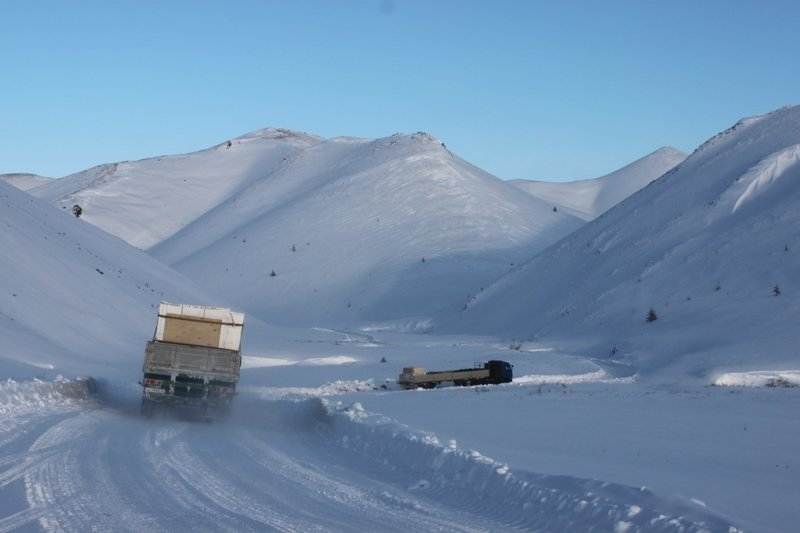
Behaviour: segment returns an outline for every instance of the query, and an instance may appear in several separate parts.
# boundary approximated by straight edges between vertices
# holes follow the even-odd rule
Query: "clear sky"
[[[371,137],[421,130],[432,132],[462,157],[502,178],[585,178],[604,174],[665,144],[687,151],[741,117],[800,102],[800,1],[566,1],[536,2],[399,0],[325,1],[56,1],[0,0],[0,172],[29,171],[58,177],[99,163],[195,150],[265,126],[288,127],[327,136],[348,135]]]

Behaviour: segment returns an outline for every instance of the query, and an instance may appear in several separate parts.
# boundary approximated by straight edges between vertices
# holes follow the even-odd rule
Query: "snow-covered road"
[[[57,410],[22,421],[13,435],[3,435],[2,500],[19,506],[0,521],[0,532],[39,522],[45,530],[98,531],[256,530],[299,531],[334,530],[426,530],[478,531],[498,528],[498,524],[407,495],[400,495],[396,488],[338,465],[311,463],[309,450],[320,444],[316,433],[303,431],[288,433],[268,428],[242,428],[232,424],[210,425],[174,420],[140,420],[107,408],[84,410]],[[24,497],[13,497],[22,489]]]
[[[318,399],[298,401],[267,401],[244,396],[230,421],[208,424],[170,418],[142,419],[131,402],[108,404],[85,401],[45,406],[6,415],[0,428],[0,531],[16,530],[79,531],[269,530],[286,531],[469,531],[598,529],[603,530],[727,530],[728,524],[709,513],[681,502],[662,500],[648,491],[589,480],[516,472],[475,452],[458,450],[454,443],[440,444],[434,437],[423,435],[354,406],[344,406]]]

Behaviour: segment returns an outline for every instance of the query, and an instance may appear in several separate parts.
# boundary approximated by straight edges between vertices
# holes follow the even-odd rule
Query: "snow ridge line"
[[[435,435],[414,430],[385,416],[367,413],[358,401],[349,406],[337,401],[318,399],[331,422],[321,430],[332,432],[332,442],[364,463],[365,468],[379,471],[382,478],[405,485],[409,491],[482,516],[489,516],[513,528],[553,531],[559,530],[648,531],[671,531],[694,532],[723,531],[730,533],[740,531],[723,518],[685,499],[659,497],[645,487],[637,488],[600,481],[511,470],[507,465],[485,456],[476,451],[459,449],[455,440],[443,445]]]

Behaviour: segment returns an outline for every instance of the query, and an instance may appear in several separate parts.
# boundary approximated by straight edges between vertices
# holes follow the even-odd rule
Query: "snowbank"
[[[556,531],[597,529],[607,531],[738,531],[706,508],[690,501],[669,500],[660,498],[644,487],[638,488],[564,476],[549,476],[511,470],[506,464],[494,460],[474,450],[461,450],[455,440],[443,443],[433,434],[415,431],[388,418],[366,412],[360,403],[346,404],[322,399],[322,404],[330,416],[330,424],[322,426],[320,430],[329,432],[336,445],[350,453],[367,469],[394,483],[404,484],[409,491],[425,495],[477,514],[494,518],[512,527],[534,530]]]
[[[256,368],[297,365],[302,366],[332,366],[355,363],[357,359],[350,356],[336,356],[316,357],[297,360],[275,357],[251,356],[242,356],[242,368]]]
[[[316,387],[266,387],[244,386],[239,388],[240,392],[253,394],[262,399],[272,400],[281,399],[302,399],[312,397],[320,398],[323,397],[340,395],[349,393],[376,390],[375,383],[371,380],[338,380]]]
[[[732,372],[724,373],[718,376],[713,382],[714,385],[721,386],[760,387],[789,387],[800,386],[800,370],[786,370],[782,371],[764,371]]]
[[[74,405],[88,399],[90,390],[88,382],[84,380],[70,380],[60,379],[53,381],[43,381],[39,380],[27,381],[17,381],[10,379],[0,382],[0,415],[9,416],[36,410],[45,407],[56,405]]]

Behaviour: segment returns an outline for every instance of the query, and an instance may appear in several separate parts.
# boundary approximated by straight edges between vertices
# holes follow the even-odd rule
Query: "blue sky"
[[[570,2],[366,1],[166,1],[0,1],[0,172],[29,171],[57,177],[100,163],[196,150],[251,130],[269,126],[287,127],[321,134],[371,137],[421,130],[432,132],[462,157],[503,178],[584,178],[604,174],[665,144],[688,150],[741,117],[800,102],[800,3],[772,1]]]

